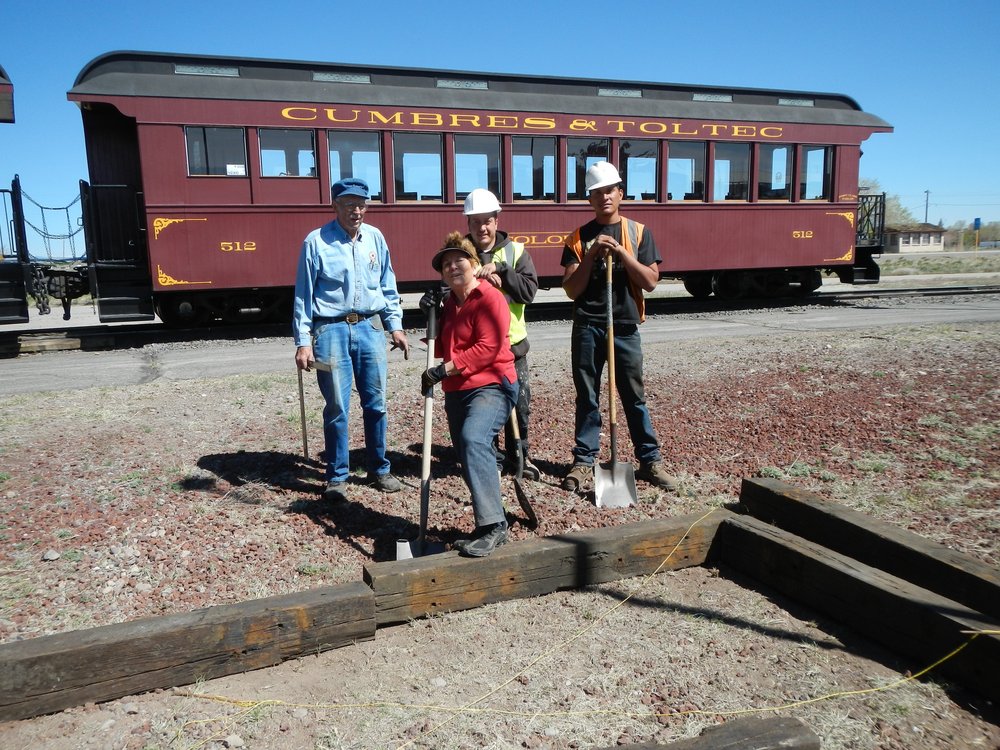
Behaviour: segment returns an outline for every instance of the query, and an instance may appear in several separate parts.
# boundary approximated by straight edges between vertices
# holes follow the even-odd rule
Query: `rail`
[[[153,343],[178,343],[200,341],[233,341],[288,337],[288,323],[229,324],[187,329],[171,328],[159,323],[140,322],[120,324],[22,330],[0,330],[0,358],[15,357],[19,355],[68,350],[108,350],[140,347]],[[787,306],[825,306],[867,298],[958,296],[968,296],[1000,293],[999,285],[981,286],[859,289],[816,293],[810,296],[730,301],[698,300],[688,297],[651,297],[647,299],[647,311],[650,317],[665,314],[750,311]],[[532,307],[532,321],[537,324],[565,321],[572,315],[572,303],[568,300],[535,301]],[[426,325],[424,315],[415,304],[403,307],[403,327],[407,330],[422,330]]]

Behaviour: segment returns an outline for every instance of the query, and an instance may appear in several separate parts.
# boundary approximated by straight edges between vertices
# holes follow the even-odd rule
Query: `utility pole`
[[[925,211],[924,224],[928,223],[929,194],[930,192],[929,190],[925,190]]]

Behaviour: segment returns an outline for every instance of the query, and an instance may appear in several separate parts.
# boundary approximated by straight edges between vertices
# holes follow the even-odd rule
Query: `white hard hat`
[[[601,161],[593,164],[587,169],[585,177],[585,187],[587,192],[597,189],[621,183],[622,181],[618,171],[614,165],[606,161]]]
[[[464,202],[464,215],[474,215],[490,213],[498,213],[502,210],[497,198],[491,191],[481,188],[475,188],[467,196]]]

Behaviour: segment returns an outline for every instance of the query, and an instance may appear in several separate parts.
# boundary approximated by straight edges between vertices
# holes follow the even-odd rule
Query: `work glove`
[[[439,287],[427,291],[423,294],[418,303],[428,322],[428,338],[437,338],[439,323],[443,309],[444,291]],[[431,310],[435,310],[433,331],[431,329],[430,323],[431,315]]]
[[[421,386],[422,394],[425,398],[431,396],[433,391],[433,386],[441,382],[447,375],[445,364],[442,363],[434,367],[428,368],[421,376]]]

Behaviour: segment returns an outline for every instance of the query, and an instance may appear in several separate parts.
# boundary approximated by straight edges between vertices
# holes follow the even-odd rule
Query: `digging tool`
[[[634,504],[638,500],[635,480],[634,467],[629,463],[617,463],[617,433],[614,336],[612,305],[612,280],[613,260],[609,253],[605,260],[607,271],[607,295],[606,306],[607,328],[607,355],[609,399],[610,447],[610,462],[596,466],[594,474],[595,486],[595,503],[597,507],[621,508]]]
[[[421,476],[419,530],[417,539],[413,541],[397,540],[396,548],[397,560],[403,560],[443,551],[443,545],[427,545],[425,540],[429,511],[431,454],[432,444],[433,389],[429,389],[424,395],[424,417]],[[437,306],[431,306],[427,312],[428,318],[426,368],[434,366],[434,344],[437,322]]]
[[[303,450],[303,455],[305,459],[309,458],[307,431],[304,398],[304,391],[302,370],[297,368],[298,378],[298,390],[300,406],[300,414]]]
[[[538,519],[531,505],[523,486],[524,452],[516,417],[516,411],[512,409],[510,415],[510,422],[513,438],[517,446],[517,462],[514,477],[515,493],[520,506],[526,517],[528,527],[534,529],[538,527]]]

